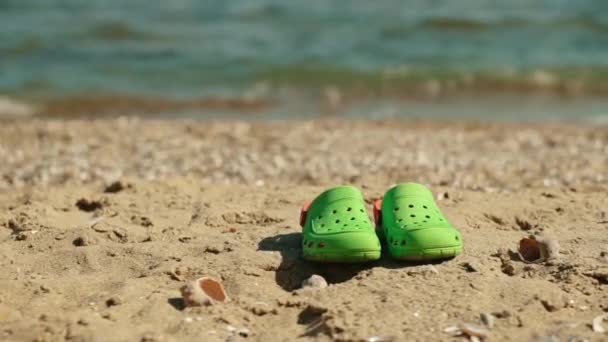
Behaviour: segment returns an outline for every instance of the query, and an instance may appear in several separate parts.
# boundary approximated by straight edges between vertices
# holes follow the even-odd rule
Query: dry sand
[[[608,310],[608,129],[555,123],[550,125],[400,122],[357,122],[335,121],[255,123],[237,122],[155,121],[132,119],[74,121],[25,119],[0,123],[0,340],[15,341],[107,340],[112,341],[289,341],[293,340],[416,341],[466,340],[443,332],[446,327],[466,323],[482,326],[480,314],[495,316],[488,341],[600,341],[608,338],[591,330],[592,319]],[[386,256],[374,263],[358,265],[316,265],[300,259],[299,206],[329,186],[348,183],[361,187],[369,203],[395,182],[410,180],[426,183],[438,195],[443,212],[463,232],[465,254],[435,265],[415,265],[391,260]],[[183,308],[179,290],[185,281],[205,275],[221,278],[231,301],[209,307]],[[525,264],[511,254],[520,238],[530,235],[556,238],[561,246],[560,259],[538,264]],[[331,286],[321,289],[300,289],[301,281],[313,274],[323,275]]]

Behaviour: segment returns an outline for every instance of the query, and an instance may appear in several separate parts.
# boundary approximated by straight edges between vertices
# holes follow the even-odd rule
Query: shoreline
[[[39,185],[86,184],[92,182],[111,182],[122,177],[151,180],[185,176],[198,177],[202,182],[247,184],[282,181],[303,184],[319,184],[329,181],[338,182],[379,180],[390,182],[406,179],[418,179],[431,185],[442,184],[460,188],[490,188],[515,190],[531,186],[592,186],[605,184],[608,161],[608,136],[604,126],[580,125],[569,123],[495,123],[470,121],[378,120],[373,121],[329,119],[309,121],[165,120],[122,117],[117,119],[73,120],[52,120],[30,119],[6,121],[0,128],[0,157],[5,162],[0,174],[0,189]]]
[[[548,121],[607,122],[608,102],[601,94],[578,92],[564,92],[541,88],[514,92],[491,88],[471,89],[428,82],[417,88],[393,88],[382,86],[375,88],[342,87],[330,84],[311,88],[295,88],[285,87],[274,89],[263,83],[232,94],[183,96],[148,93],[115,93],[109,92],[87,93],[0,95],[0,118],[34,117],[43,119],[100,118],[112,119],[126,115],[144,118],[210,119],[218,118],[267,120],[280,118],[291,119],[304,118],[308,119],[331,118],[379,119],[476,120],[503,122],[516,121],[544,122]]]

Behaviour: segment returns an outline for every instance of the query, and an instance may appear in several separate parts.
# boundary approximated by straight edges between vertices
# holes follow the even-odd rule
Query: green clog
[[[443,215],[435,202],[432,192],[421,184],[413,183],[402,183],[388,190],[382,200],[378,200],[374,205],[374,215],[377,226],[381,228],[381,233],[386,240],[390,255],[396,259],[416,261],[451,258],[461,253],[463,249],[461,234]]]
[[[371,261],[379,259],[381,254],[381,245],[366,211],[363,197],[359,189],[349,186],[342,186],[326,190],[310,203],[306,204],[301,212],[300,223],[303,228],[302,246],[304,258],[311,261],[322,262],[340,262],[349,263]]]

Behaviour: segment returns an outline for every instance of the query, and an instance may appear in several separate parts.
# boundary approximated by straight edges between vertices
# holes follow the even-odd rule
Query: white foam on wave
[[[606,114],[597,115],[587,118],[585,121],[592,124],[600,126],[608,126],[608,113]]]
[[[0,117],[17,116],[30,116],[36,113],[36,108],[33,106],[26,103],[15,100],[10,98],[6,96],[0,96]]]

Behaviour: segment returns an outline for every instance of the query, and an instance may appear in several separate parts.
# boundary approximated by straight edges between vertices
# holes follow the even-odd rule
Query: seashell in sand
[[[180,289],[185,306],[206,306],[211,305],[217,302],[225,302],[228,298],[221,282],[211,277],[202,277],[186,284]]]
[[[462,324],[460,327],[463,333],[467,335],[468,336],[472,337],[474,336],[483,339],[488,337],[490,333],[487,329],[478,326],[467,324]]]
[[[444,332],[449,334],[452,335],[456,336],[462,334],[462,330],[457,326],[449,326],[444,329]]]
[[[519,243],[518,253],[522,261],[529,263],[537,263],[549,260],[557,259],[559,256],[559,244],[556,240],[535,238],[522,238]]]
[[[489,337],[490,333],[487,329],[477,326],[469,324],[459,324],[461,325],[450,326],[444,329],[444,332],[449,334],[453,336],[467,336],[472,341],[477,341],[485,339]]]
[[[604,320],[608,321],[608,314],[604,314],[598,316],[594,318],[592,325],[593,331],[597,333],[604,333],[608,330],[602,324]]]

